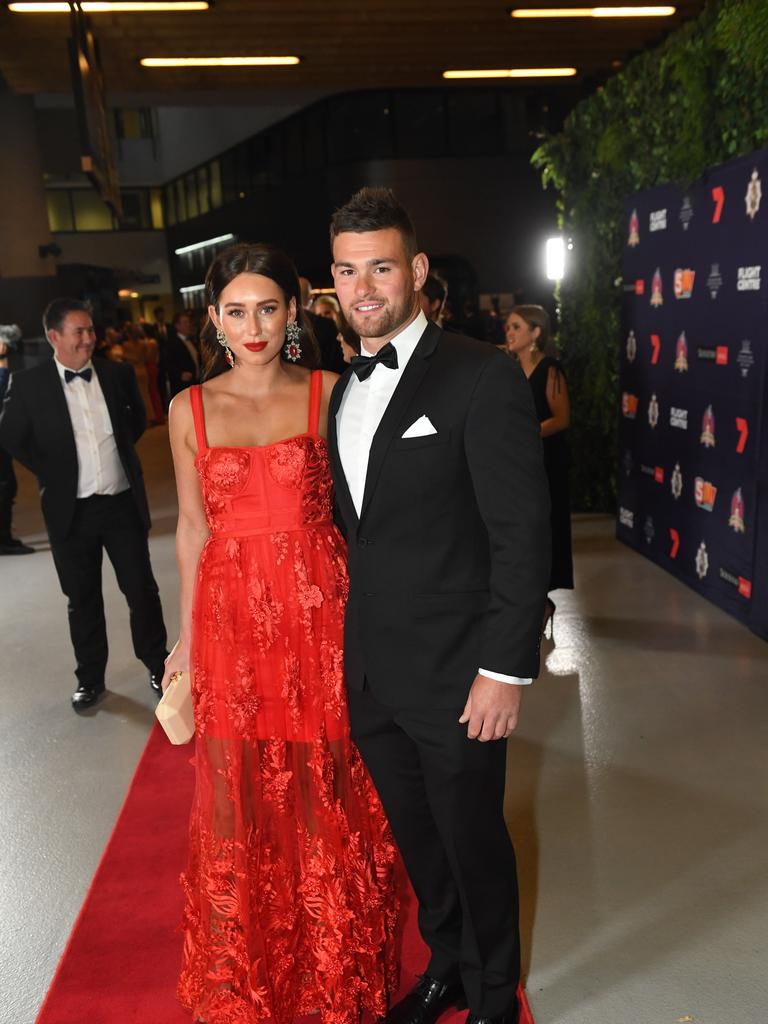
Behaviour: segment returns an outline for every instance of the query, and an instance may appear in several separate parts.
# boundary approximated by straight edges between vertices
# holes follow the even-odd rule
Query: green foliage
[[[621,262],[626,230],[622,206],[628,194],[670,181],[689,185],[711,166],[768,144],[768,0],[716,0],[694,21],[685,25],[655,50],[639,55],[618,75],[572,111],[559,135],[549,137],[533,156],[533,164],[541,170],[543,186],[556,188],[562,229],[574,241],[575,269],[559,289],[560,346],[571,392],[574,507],[583,510],[613,510],[615,498],[617,360],[622,293]]]

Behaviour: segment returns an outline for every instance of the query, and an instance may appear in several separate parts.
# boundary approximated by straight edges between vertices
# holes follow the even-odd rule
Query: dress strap
[[[189,389],[193,419],[199,454],[208,449],[204,420],[204,414],[202,396],[202,390],[200,385],[192,385]]]
[[[323,375],[321,370],[313,370],[311,373],[310,394],[308,422],[308,433],[318,433],[322,391]]]

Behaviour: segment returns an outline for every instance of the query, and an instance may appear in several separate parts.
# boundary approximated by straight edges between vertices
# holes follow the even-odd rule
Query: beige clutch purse
[[[155,713],[161,726],[172,744],[181,745],[191,741],[195,731],[190,677],[188,673],[178,671],[171,674],[169,685],[158,704]]]

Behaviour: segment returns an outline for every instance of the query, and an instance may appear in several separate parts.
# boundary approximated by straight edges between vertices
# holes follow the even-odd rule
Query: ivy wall
[[[533,156],[545,186],[557,189],[562,231],[574,242],[572,266],[559,291],[560,346],[572,400],[573,508],[579,511],[614,510],[617,365],[622,288],[621,263],[625,231],[623,203],[628,194],[666,182],[693,183],[708,167],[768,145],[768,0],[717,0],[658,47],[633,59],[624,70],[571,112],[560,134],[549,137]]]

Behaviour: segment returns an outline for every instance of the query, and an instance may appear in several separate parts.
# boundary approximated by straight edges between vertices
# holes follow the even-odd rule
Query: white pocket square
[[[426,415],[423,415],[413,423],[402,435],[402,439],[421,437],[436,434],[437,430]]]

